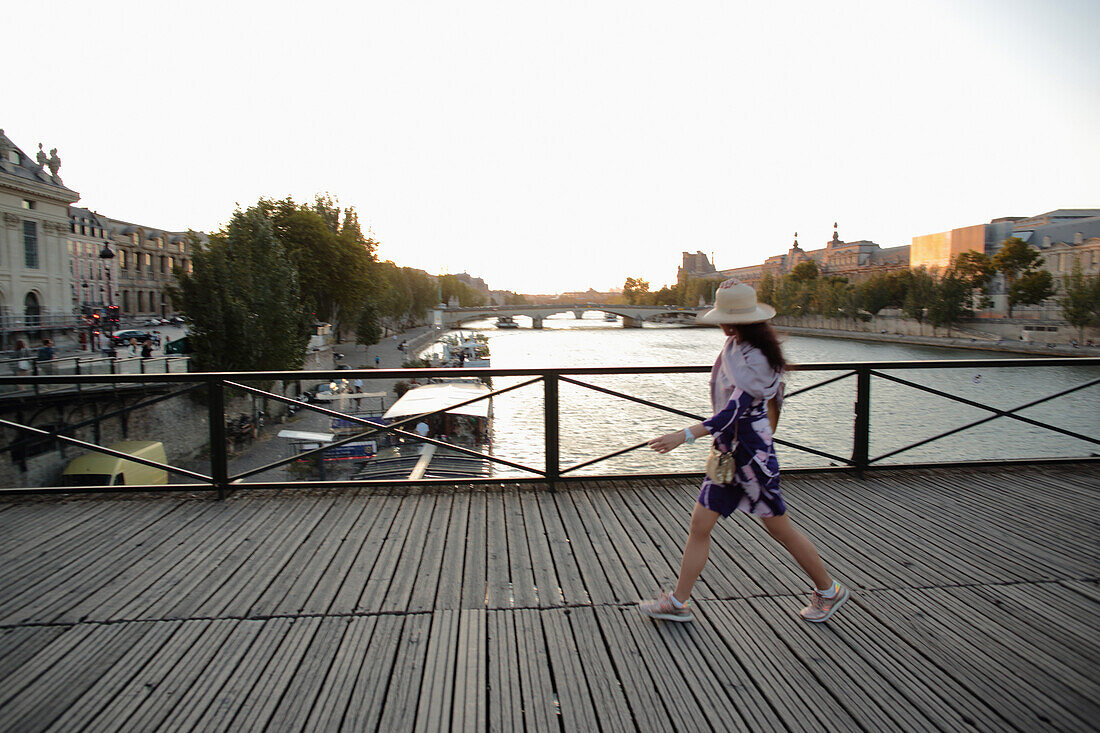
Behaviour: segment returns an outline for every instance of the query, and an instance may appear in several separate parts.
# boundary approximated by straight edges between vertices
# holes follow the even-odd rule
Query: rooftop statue
[[[39,168],[44,168],[48,162],[48,158],[46,154],[43,149],[43,143],[38,144],[39,149],[36,156],[37,163]]]
[[[57,177],[61,162],[56,150],[58,149],[54,148],[50,152],[50,156],[47,162],[51,175],[56,178]]]

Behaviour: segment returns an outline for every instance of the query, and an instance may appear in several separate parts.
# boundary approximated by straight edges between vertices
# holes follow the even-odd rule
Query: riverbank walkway
[[[792,475],[785,484],[794,519],[814,538],[835,575],[854,589],[853,599],[826,624],[808,625],[797,617],[807,585],[788,557],[745,516],[719,522],[710,562],[697,586],[694,624],[658,623],[639,615],[634,604],[674,578],[697,486],[690,480],[592,481],[549,489],[515,485],[338,491],[240,491],[221,503],[207,496],[9,497],[0,502],[0,722],[4,730],[532,730],[1087,730],[1100,721],[1100,467],[1084,463],[1053,467],[878,471],[861,480],[838,474]]]

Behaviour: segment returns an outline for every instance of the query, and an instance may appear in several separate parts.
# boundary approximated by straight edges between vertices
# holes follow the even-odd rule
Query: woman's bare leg
[[[833,582],[824,565],[812,541],[792,523],[788,514],[774,517],[760,518],[769,534],[787,550],[809,577],[817,589],[824,590],[830,588]]]
[[[694,585],[706,563],[709,553],[711,532],[720,514],[697,503],[693,511],[688,539],[685,544],[678,581],[673,594],[676,600],[682,603],[687,601]]]

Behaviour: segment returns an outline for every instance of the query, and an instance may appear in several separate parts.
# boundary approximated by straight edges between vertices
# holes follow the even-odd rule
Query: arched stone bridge
[[[579,320],[587,310],[609,313],[622,317],[624,328],[640,328],[645,321],[653,322],[687,320],[704,311],[708,307],[694,308],[675,306],[649,306],[590,304],[576,305],[526,305],[440,308],[435,311],[433,321],[447,328],[459,326],[467,322],[507,316],[526,316],[532,318],[534,329],[541,329],[545,318],[561,313],[570,312]]]

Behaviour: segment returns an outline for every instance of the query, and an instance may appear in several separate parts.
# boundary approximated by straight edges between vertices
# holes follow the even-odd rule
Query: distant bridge
[[[587,310],[608,313],[622,317],[624,328],[640,328],[645,321],[655,322],[675,320],[679,317],[693,317],[709,307],[692,308],[677,306],[653,306],[594,304],[579,305],[521,305],[444,308],[437,309],[437,323],[449,328],[458,326],[471,321],[508,316],[526,316],[532,318],[534,329],[541,329],[546,318],[561,313],[572,313],[579,320]]]

